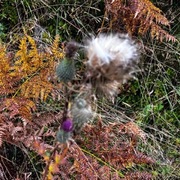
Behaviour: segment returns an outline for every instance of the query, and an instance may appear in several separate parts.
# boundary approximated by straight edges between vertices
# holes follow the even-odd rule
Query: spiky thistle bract
[[[79,47],[77,43],[73,41],[69,41],[71,42],[64,43],[64,48],[65,56],[63,60],[58,64],[56,71],[57,76],[60,81],[67,82],[71,81],[74,78],[76,70],[75,69],[75,62],[77,51]]]
[[[75,73],[75,63],[73,59],[70,59],[65,57],[59,64],[56,69],[56,73],[59,80],[65,82],[71,81],[74,77]]]

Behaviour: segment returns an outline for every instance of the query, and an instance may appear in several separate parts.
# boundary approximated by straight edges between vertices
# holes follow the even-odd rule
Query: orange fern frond
[[[160,9],[155,6],[154,6],[152,2],[148,0],[135,0],[131,2],[131,6],[132,6],[135,14],[134,18],[139,18],[139,19],[143,18],[145,21],[143,22],[151,24],[154,22],[167,26],[169,26],[169,22],[166,17],[161,14],[163,12]]]
[[[137,164],[153,164],[156,162],[150,157],[145,155],[145,154],[138,152],[136,153],[135,153],[133,157],[134,157],[134,158],[133,162]]]
[[[16,117],[19,117],[28,122],[32,120],[32,112],[35,111],[36,107],[34,102],[28,99],[19,97],[14,97],[16,98],[6,98],[3,102],[4,108],[8,113],[9,118],[12,119]]]
[[[152,38],[162,41],[164,38],[166,41],[170,41],[175,42],[176,40],[177,39],[173,36],[169,34],[164,30],[157,25],[158,24],[153,23],[151,26],[151,30],[150,33]]]
[[[12,77],[8,75],[4,76],[4,79],[3,76],[0,75],[0,95],[6,95],[14,93],[17,89],[16,83],[19,81],[19,78],[15,79],[17,78],[12,78]]]
[[[62,115],[63,113],[61,112],[57,114],[56,114],[53,112],[46,112],[44,113],[40,113],[33,116],[33,121],[38,125],[41,127],[44,127],[49,125],[55,122],[60,122],[58,121],[62,119]]]
[[[124,176],[123,175],[120,171],[116,171],[116,169],[110,166],[108,166],[108,164],[104,162],[104,163],[102,166],[103,161],[99,158],[90,153],[89,151],[83,150],[75,143],[73,143],[69,148],[69,150],[66,156],[65,162],[60,164],[60,169],[61,171],[59,173],[63,179],[71,179],[71,177],[75,177],[77,179],[121,179],[119,178]],[[72,162],[73,159],[73,164]]]
[[[101,179],[98,173],[98,170],[100,167],[96,159],[93,159],[93,158],[89,156],[89,157],[85,155],[83,151],[76,145],[75,144],[70,147],[69,152],[70,152],[67,157],[69,158],[67,159],[74,159],[74,163],[71,166],[69,170],[69,174],[74,174],[76,177],[76,179],[98,179],[98,176]]]
[[[36,76],[32,78],[28,81],[28,80],[22,84],[21,89],[21,95],[26,98],[32,98],[36,100],[40,99],[41,101],[45,101],[49,93],[52,91],[53,87],[52,83],[51,83],[48,81],[43,79],[42,80],[40,76]]]
[[[168,32],[162,29],[161,26],[170,26],[170,24],[167,18],[163,15],[161,10],[157,7],[149,0],[131,0],[126,1],[118,0],[110,1],[112,0],[106,0],[106,11],[108,16],[109,14],[110,22],[110,29],[114,29],[121,32],[120,27],[127,32],[132,35],[144,35],[149,32],[150,32],[151,38],[156,38],[156,39],[161,41],[164,39],[167,41],[176,41],[175,37],[171,36]]]
[[[84,128],[85,136],[88,136],[88,141],[85,143],[82,139],[81,143],[86,146],[86,148],[90,149],[96,154],[106,162],[119,169],[123,169],[128,166],[133,166],[131,165],[141,163],[148,164],[152,164],[155,162],[151,158],[137,151],[136,153],[135,148],[138,142],[131,144],[133,143],[129,140],[134,136],[139,136],[144,138],[144,137],[138,126],[130,123],[125,125],[124,127],[123,125],[124,129],[122,129],[122,124],[118,124],[116,123],[109,125],[104,126],[100,123],[95,126],[88,127],[87,126],[85,130]],[[135,139],[136,142],[137,138],[133,138]],[[118,141],[117,139],[118,136]]]
[[[153,178],[152,174],[151,174],[147,172],[131,172],[133,173],[129,173],[123,178],[120,180],[152,180]]]
[[[21,78],[17,73],[13,72],[11,64],[11,58],[9,57],[7,51],[6,53],[6,48],[4,46],[0,45],[0,95],[6,95],[15,92],[16,88],[17,89],[16,85],[17,83]]]
[[[129,122],[124,124],[120,127],[120,131],[122,134],[122,132],[126,133],[130,136],[133,137],[137,137],[143,139],[141,140],[145,140],[145,134],[137,124],[133,122]]]

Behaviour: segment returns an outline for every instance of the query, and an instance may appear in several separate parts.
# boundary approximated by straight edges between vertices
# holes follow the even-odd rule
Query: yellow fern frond
[[[40,99],[41,101],[45,101],[49,93],[52,91],[53,87],[52,83],[50,83],[51,78],[54,76],[55,62],[56,64],[55,59],[58,58],[62,58],[63,54],[59,48],[59,36],[56,36],[54,42],[50,51],[39,51],[33,38],[26,34],[25,35],[20,42],[19,49],[15,56],[17,59],[15,62],[14,71],[20,73],[23,78],[24,81],[17,92],[20,92],[20,96],[22,96],[26,98],[32,98],[36,100]]]
[[[37,55],[38,53],[35,40],[30,36],[28,35],[26,35],[27,38],[29,43],[31,44],[31,47],[35,52]]]
[[[35,40],[31,37],[27,35],[28,42],[30,43],[31,47],[30,51],[29,49],[29,53],[28,55],[31,60],[31,67],[35,68],[34,69],[34,71],[35,71],[42,66],[43,62],[42,63],[42,58],[39,52],[38,51]]]
[[[64,55],[62,51],[60,51],[59,44],[60,39],[59,41],[60,38],[59,35],[56,35],[52,46],[52,51],[53,55],[56,59],[60,59],[64,57]]]
[[[53,87],[52,83],[49,82],[44,79],[40,79],[42,78],[40,76],[36,76],[34,77],[22,84],[21,89],[21,96],[22,96],[26,98],[34,98],[32,99],[38,100],[40,99],[41,101],[45,101],[50,92],[52,91]]]
[[[27,76],[35,72],[40,68],[42,64],[42,60],[40,54],[39,56],[38,50],[36,46],[35,40],[29,36],[24,36],[20,42],[19,49],[16,54],[15,57],[18,59],[15,62],[15,67],[14,67],[16,71],[20,73],[22,75]],[[28,48],[29,46],[30,43],[30,49]],[[29,42],[29,44],[27,43]]]
[[[9,71],[10,67],[9,60],[6,53],[6,49],[5,46],[0,45],[0,73],[7,72]]]
[[[28,38],[24,37],[20,40],[19,50],[15,55],[16,58],[20,58],[15,62],[15,65],[17,65],[21,66],[22,63],[27,63],[28,59],[27,61],[27,52],[28,54],[27,49],[27,41],[26,43],[27,39]]]
[[[18,76],[18,73],[14,73],[12,70],[11,61],[10,63],[10,58],[8,57],[8,53],[6,51],[6,47],[4,46],[0,46],[0,94],[3,95],[10,94],[8,93],[13,93],[16,89],[16,83],[20,80],[20,76]]]
[[[27,38],[24,36],[20,41],[19,47],[19,51],[17,52],[15,56],[18,57],[19,56],[23,57],[21,58],[26,61],[27,53]]]

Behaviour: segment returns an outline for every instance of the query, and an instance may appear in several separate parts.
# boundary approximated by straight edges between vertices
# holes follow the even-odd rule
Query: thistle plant
[[[98,94],[102,94],[109,98],[113,99],[118,93],[119,87],[125,82],[133,77],[133,73],[136,69],[136,65],[139,59],[139,46],[126,34],[117,34],[119,33],[114,34],[101,34],[96,37],[93,37],[86,42],[85,48],[88,60],[87,61],[87,69],[89,77],[92,83],[92,86]]]
[[[9,27],[5,30],[10,32],[6,39],[7,44],[1,41],[0,48],[0,146],[0,155],[0,179],[40,179],[44,180],[63,179],[155,179],[157,175],[159,179],[179,179],[178,162],[178,152],[179,142],[177,126],[179,117],[178,84],[178,50],[179,45],[175,38],[166,32],[163,26],[169,28],[171,23],[175,25],[172,29],[174,36],[178,28],[177,14],[170,10],[175,2],[156,2],[157,5],[168,4],[166,15],[172,15],[169,23],[162,11],[149,0],[137,0],[131,1],[107,0],[94,2],[63,2],[57,5],[50,2],[32,2],[22,3],[12,2],[3,4],[2,12],[6,11],[8,15],[14,9],[13,17],[15,28]],[[122,84],[133,78],[137,68],[141,43],[136,43],[131,37],[141,38],[145,33],[147,42],[142,46],[147,53],[146,66],[142,79],[124,86]],[[72,41],[64,43],[63,51],[60,47],[58,35],[52,43],[50,35],[59,32],[62,39],[70,38],[77,34],[76,40],[80,40],[82,36],[91,32],[96,32],[98,28],[99,35],[90,38],[82,45]],[[124,89],[129,88],[127,92],[116,99],[115,104],[108,102],[104,99],[113,100],[119,95],[119,88]],[[85,56],[76,63],[77,54],[80,47]],[[30,19],[25,18],[31,18],[47,27],[36,26]],[[93,107],[95,103],[99,114],[98,118],[94,118],[96,114]],[[22,34],[19,24],[23,25],[24,38]],[[17,51],[17,40],[22,37]],[[9,17],[5,14],[2,24]],[[125,105],[128,110],[127,114],[133,114],[127,118]],[[165,44],[163,40],[172,41],[172,43]],[[66,103],[72,103],[71,107],[67,108]],[[145,132],[141,131],[139,125],[143,126]],[[104,6],[105,12],[98,10]],[[100,21],[104,13],[104,22]],[[102,34],[102,32],[119,32]],[[55,71],[59,81],[54,77]],[[160,59],[169,61],[162,63]],[[123,107],[119,107],[119,102],[123,104]],[[90,122],[92,126],[84,126]],[[93,105],[92,96],[96,101]],[[58,26],[52,29],[52,24]],[[120,32],[127,32],[129,36]],[[97,25],[102,22],[101,28]],[[53,18],[57,23],[52,23]],[[49,28],[52,32],[45,31]],[[149,41],[150,36],[154,41]],[[158,158],[158,164],[154,163]],[[157,40],[162,42],[158,45]],[[58,65],[56,59],[60,60]],[[23,153],[19,154],[22,148]],[[32,173],[27,172],[33,169]],[[99,100],[99,96],[104,98]],[[123,113],[119,109],[123,108]],[[145,165],[150,165],[147,169]]]
[[[70,139],[71,135],[71,132],[67,132],[62,129],[58,130],[56,137],[57,141],[61,143],[68,143],[66,142]]]
[[[61,143],[65,143],[70,139],[72,130],[73,130],[73,120],[71,118],[67,118],[62,122],[60,130],[58,130],[56,137],[57,140]]]
[[[59,80],[65,82],[71,81],[74,77],[75,73],[75,67],[74,60],[69,59],[65,57],[60,63],[57,67],[56,72]]]
[[[65,47],[64,49],[65,53],[65,57],[63,59],[58,65],[56,71],[57,76],[60,81],[66,82],[70,81],[74,78],[75,74],[75,67],[76,51],[78,50],[78,46],[77,45],[75,42],[67,42],[69,43],[65,43]]]
[[[118,94],[118,90],[121,85],[128,80],[134,76],[132,75],[136,68],[136,64],[138,63],[139,55],[139,50],[138,46],[128,35],[120,34],[101,34],[88,40],[84,46],[84,52],[87,57],[86,67],[86,71],[88,75],[87,78],[90,82],[85,82],[85,86],[89,87],[88,91],[92,96],[95,89],[95,95],[100,94],[112,99]],[[74,101],[70,110],[70,113],[72,117],[72,120],[65,118],[61,126],[64,131],[68,133],[73,130],[75,132],[80,132],[84,125],[89,122],[93,120],[94,112],[92,111],[91,104],[90,96],[86,93],[86,98],[77,97]],[[76,55],[76,51],[78,50],[79,44],[75,42],[69,42],[65,44],[65,57],[58,66],[56,71],[59,79],[65,82],[72,80],[75,74],[74,59]],[[66,89],[68,94],[68,89]],[[71,124],[73,127],[72,129]],[[90,84],[90,86],[87,85]]]
[[[92,110],[91,106],[85,99],[81,98],[76,98],[74,102],[71,109],[71,113],[73,118],[73,128],[75,132],[79,132],[84,126],[87,123],[92,121],[93,120],[94,112]]]

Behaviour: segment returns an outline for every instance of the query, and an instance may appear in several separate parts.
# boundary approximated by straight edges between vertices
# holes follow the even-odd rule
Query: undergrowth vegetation
[[[84,1],[58,0],[53,1],[39,0],[8,1],[4,0],[0,3],[1,7],[0,12],[0,179],[4,180],[15,179],[29,180],[76,179],[100,179],[104,180],[115,179],[127,180],[174,179],[180,179],[180,138],[179,134],[180,122],[180,99],[180,50],[180,31],[178,1],[163,2],[165,1],[135,0],[131,1],[113,0]],[[88,55],[81,49],[84,43],[92,35],[103,33],[107,34],[112,33],[127,33],[136,43],[140,52],[138,68],[134,70],[135,78],[111,87],[109,81],[114,81],[109,77],[105,77],[102,85],[98,73],[88,74]],[[102,93],[109,88],[114,92],[113,97]],[[101,84],[103,90],[99,95],[97,90]],[[76,62],[75,64],[70,63],[70,59]],[[105,81],[109,82],[104,85]]]

